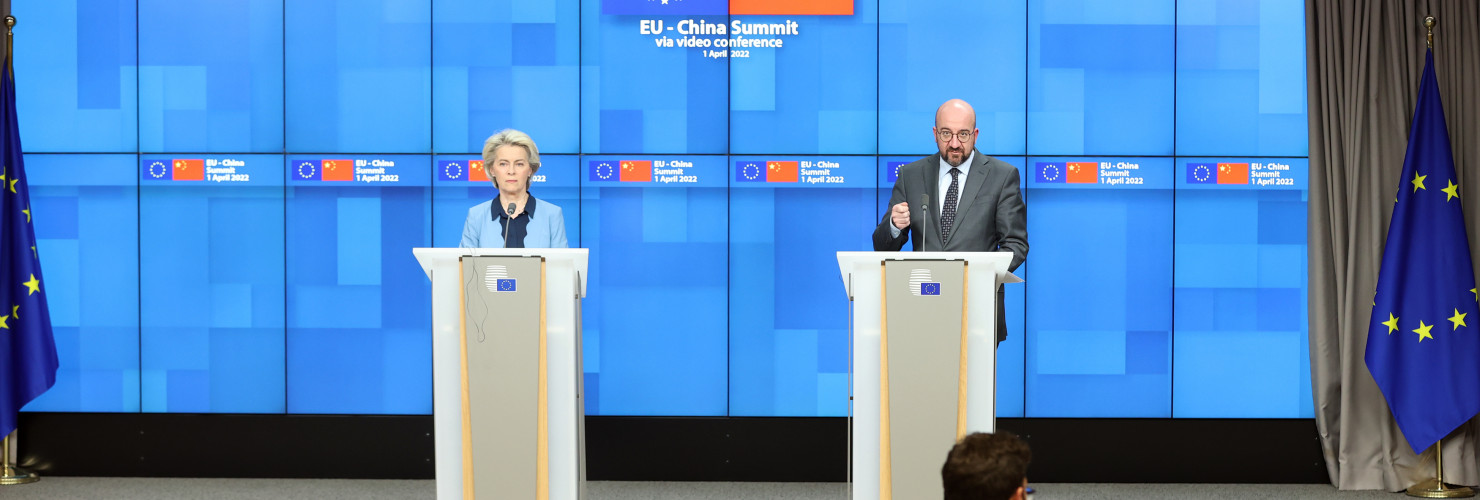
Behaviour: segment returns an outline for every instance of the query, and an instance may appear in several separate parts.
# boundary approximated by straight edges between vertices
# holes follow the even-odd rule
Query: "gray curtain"
[[[1433,449],[1417,457],[1400,433],[1363,360],[1380,259],[1405,156],[1407,137],[1425,57],[1423,18],[1429,14],[1438,18],[1434,47],[1436,71],[1458,173],[1473,258],[1480,263],[1475,240],[1480,222],[1480,176],[1471,175],[1480,163],[1480,113],[1480,8],[1475,0],[1306,0],[1310,145],[1309,250],[1309,318],[1312,379],[1316,421],[1332,483],[1340,489],[1377,489],[1397,491],[1434,475]],[[1445,482],[1474,485],[1480,482],[1476,468],[1480,431],[1474,419],[1444,441]]]

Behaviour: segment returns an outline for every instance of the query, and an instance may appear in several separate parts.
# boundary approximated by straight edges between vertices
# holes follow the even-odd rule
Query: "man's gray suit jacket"
[[[1009,270],[1014,271],[1025,261],[1028,250],[1025,207],[1020,188],[1020,174],[1015,166],[975,151],[969,174],[960,190],[953,230],[943,242],[939,226],[939,207],[946,197],[939,186],[942,163],[940,155],[932,155],[901,167],[884,217],[873,233],[873,247],[875,251],[899,251],[907,241],[913,241],[915,251],[1012,251],[1013,255]],[[891,237],[891,207],[908,201],[911,214],[911,224],[896,237]],[[997,337],[999,343],[1007,337],[1003,290],[999,287],[997,294]]]

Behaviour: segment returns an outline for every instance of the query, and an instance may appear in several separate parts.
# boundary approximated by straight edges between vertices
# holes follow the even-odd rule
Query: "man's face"
[[[936,125],[933,129],[940,154],[948,162],[953,165],[959,166],[973,150],[977,135],[977,131],[975,127],[975,117],[968,111],[954,107],[947,107],[938,113]],[[968,136],[964,141],[960,137],[963,132]],[[942,139],[943,135],[948,137]]]

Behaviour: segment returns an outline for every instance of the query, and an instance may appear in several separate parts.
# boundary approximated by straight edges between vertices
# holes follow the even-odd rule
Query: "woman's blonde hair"
[[[490,136],[485,142],[482,152],[482,158],[486,169],[491,168],[495,158],[497,149],[504,146],[518,146],[525,149],[532,174],[538,171],[540,164],[538,148],[532,138],[527,134],[521,131],[513,129],[504,129]]]

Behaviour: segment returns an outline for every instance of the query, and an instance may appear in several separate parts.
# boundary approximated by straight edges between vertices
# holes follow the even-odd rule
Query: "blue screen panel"
[[[849,376],[848,299],[837,269],[836,251],[869,251],[877,186],[877,165],[872,157],[731,156],[729,263],[729,415],[740,416],[847,416]]]
[[[139,21],[139,150],[146,152],[279,152],[283,150],[284,21],[280,0],[246,0],[230,2],[185,2],[166,0],[140,0],[137,5]]]
[[[287,158],[286,223],[286,314],[287,412],[294,413],[383,414],[430,414],[432,407],[430,312],[430,283],[410,255],[410,248],[430,246],[430,160],[429,156],[291,155]]]
[[[543,153],[578,153],[580,137],[581,20],[578,0],[523,1],[507,0],[435,0],[432,13],[433,143],[437,153],[478,153],[487,137],[504,128],[521,129],[534,137]]]
[[[976,147],[987,154],[1024,154],[1026,135],[1027,64],[1027,12],[1025,2],[921,2],[905,0],[880,0],[878,103],[879,152],[883,154],[926,154],[937,150],[928,130],[934,123],[935,110],[950,98],[963,98],[975,108],[980,133]]]
[[[133,152],[137,150],[138,119],[135,2],[116,0],[56,0],[43,2],[15,2],[12,12],[19,20],[14,64],[17,94],[24,97],[16,102],[25,150],[32,152]]]
[[[1314,413],[1310,381],[1308,330],[1307,238],[1308,161],[1304,159],[1212,158],[1179,158],[1176,163],[1175,312],[1175,362],[1174,417],[1311,418]]]
[[[1171,417],[1172,264],[1173,192],[1172,163],[1169,158],[1081,158],[1029,157],[1024,173],[1029,177],[1027,198],[1032,215],[1028,220],[1032,281],[1026,288],[1026,417]]]
[[[368,1],[314,0],[286,2],[285,79],[287,150],[307,152],[366,152],[389,153],[430,152],[431,102],[430,0],[376,0]]]
[[[477,171],[483,167],[478,155],[438,155],[433,158],[432,228],[432,242],[434,247],[457,248],[471,208],[497,196],[498,190]],[[572,155],[547,155],[541,154],[542,165],[532,178],[529,192],[543,203],[547,202],[561,207],[564,217],[569,248],[581,248],[579,175],[583,174],[578,167],[579,158]]]
[[[872,154],[876,152],[878,59],[875,48],[878,42],[877,0],[855,0],[852,15],[806,16],[734,16],[741,26],[794,24],[795,34],[751,35],[752,39],[772,39],[782,43],[781,47],[749,48],[729,47],[730,75],[730,152],[748,154],[782,153],[801,154]],[[743,33],[729,33],[730,39],[746,39]],[[724,40],[724,34],[710,38]]]
[[[25,407],[30,411],[139,412],[139,309],[137,157],[133,155],[77,155],[27,154],[25,159],[30,190],[31,212],[44,276],[49,309],[60,362],[56,385]]]
[[[1254,2],[1235,0],[1180,0],[1177,5],[1176,151],[1179,156],[1228,154],[1272,156],[1303,156],[1308,154],[1305,24],[1303,1],[1283,0]]]
[[[144,155],[139,162],[139,204],[142,410],[146,412],[175,412],[280,413],[285,411],[284,288],[284,157],[273,155],[180,155]]]
[[[582,156],[581,240],[590,251],[588,296],[583,302],[583,348],[587,415],[677,415],[718,416],[727,414],[728,223],[729,219],[727,187],[731,171],[724,156]]]
[[[706,56],[704,50],[677,46],[677,40],[687,38],[676,33],[678,23],[684,21],[726,26],[729,17],[722,15],[653,15],[649,16],[607,15],[602,13],[602,2],[593,0],[582,3],[581,32],[581,92],[580,147],[584,153],[626,154],[651,153],[723,154],[727,152],[729,136],[727,118],[729,65],[726,59]],[[675,41],[672,47],[660,47],[655,40],[665,37]]]
[[[1028,89],[1027,152],[1036,155],[1170,155],[1173,151],[1174,35],[1174,0],[1129,0],[1113,2],[1084,2],[1072,0],[1030,0],[1028,10]]]

